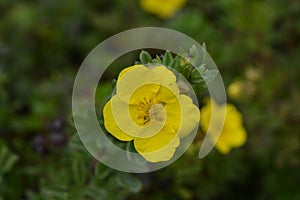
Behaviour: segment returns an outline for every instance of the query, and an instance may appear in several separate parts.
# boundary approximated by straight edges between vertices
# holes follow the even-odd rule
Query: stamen
[[[165,120],[166,116],[165,110],[164,109],[163,104],[155,104],[151,106],[148,113],[149,113],[150,119],[151,119],[162,122]]]

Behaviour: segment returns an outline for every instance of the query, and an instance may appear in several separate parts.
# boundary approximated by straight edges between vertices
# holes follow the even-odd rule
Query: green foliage
[[[204,61],[204,57],[206,53],[206,48],[204,43],[202,49],[198,49],[195,45],[191,47],[187,54],[183,49],[180,49],[180,55],[173,56],[170,51],[166,51],[162,56],[157,55],[153,59],[148,51],[142,50],[139,56],[140,62],[136,63],[147,64],[162,64],[174,70],[178,74],[182,75],[192,86],[196,94],[200,94],[206,91],[206,84],[214,80],[218,73],[218,71],[214,69],[208,69]]]
[[[131,175],[127,173],[118,173],[116,177],[116,180],[117,184],[123,188],[124,188],[136,193],[140,191],[142,187],[140,180]]]
[[[11,152],[10,152],[8,148],[2,144],[0,146],[0,162],[1,168],[0,175],[2,176],[6,173],[10,171],[16,162],[17,162],[18,158],[16,155]]]
[[[215,1],[189,0],[173,19],[160,19],[141,10],[138,1],[108,0],[86,2],[77,0],[55,1],[14,1],[2,0],[0,4],[0,183],[0,199],[113,199],[283,199],[299,199],[300,165],[299,153],[300,89],[299,75],[300,33],[300,1],[285,1],[275,0],[256,1],[219,0]],[[78,68],[90,50],[108,37],[125,30],[144,26],[162,26],[180,31],[207,45],[207,50],[218,66],[226,86],[237,80],[241,80],[244,86],[240,98],[229,97],[229,101],[235,104],[243,114],[243,119],[248,135],[247,142],[243,147],[233,150],[229,155],[223,155],[214,150],[204,159],[199,160],[197,156],[204,134],[199,132],[195,141],[184,155],[169,167],[153,173],[139,175],[116,172],[93,159],[81,143],[72,125],[71,108],[71,97],[73,82]],[[202,63],[201,52],[192,48],[190,52],[182,52],[181,57],[167,52],[161,57],[161,51],[142,52],[139,58],[137,52],[126,55],[127,59],[119,58],[106,72],[96,92],[96,107],[99,112],[107,98],[111,93],[111,82],[118,74],[120,69],[133,64],[138,58],[143,64],[150,63],[165,64],[184,75],[192,84],[196,91],[203,93],[206,81],[211,79],[217,74]],[[251,67],[261,72],[261,77],[256,80],[249,79],[247,72]],[[130,146],[123,145],[125,149],[133,150]],[[182,57],[188,58],[184,64]]]
[[[11,152],[9,148],[1,141],[0,142],[0,167],[1,165],[0,172],[0,183],[1,187],[0,190],[0,194],[6,190],[9,190],[9,192],[14,192],[9,189],[5,181],[5,176],[10,173],[11,173],[15,166],[19,158],[18,157],[18,156]]]
[[[139,56],[139,59],[142,64],[147,64],[152,62],[152,58],[150,54],[146,51],[142,51]]]
[[[131,192],[135,193],[141,191],[141,184],[139,180],[132,175],[115,171],[115,170],[109,168],[98,162],[89,155],[79,139],[79,138],[76,132],[70,139],[67,149],[62,155],[64,159],[62,161],[51,166],[47,167],[47,173],[45,177],[41,179],[40,186],[40,193],[35,193],[31,191],[27,194],[29,198],[36,199],[44,198],[45,199],[122,199],[122,197],[127,195]],[[118,190],[118,194],[114,193]]]

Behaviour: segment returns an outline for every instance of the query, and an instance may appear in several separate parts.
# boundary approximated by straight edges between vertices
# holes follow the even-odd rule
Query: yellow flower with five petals
[[[207,132],[210,125],[212,105],[216,107],[216,116],[218,116],[218,112],[222,112],[225,106],[226,115],[223,128],[219,137],[220,138],[216,138],[218,133],[216,131],[215,127],[219,126],[222,120],[216,120],[212,125],[211,132],[209,133],[212,139],[217,141],[215,145],[216,147],[221,153],[226,154],[230,152],[231,148],[242,146],[246,141],[247,136],[246,131],[242,124],[242,117],[241,113],[237,110],[235,106],[231,104],[225,104],[221,105],[217,104],[214,100],[207,100],[205,106],[201,110],[201,117],[200,124],[203,130]]]
[[[118,78],[116,86],[116,93],[106,104],[103,109],[104,125],[109,133],[119,140],[124,141],[132,141],[137,152],[148,161],[153,162],[167,161],[171,159],[180,143],[180,139],[192,132],[197,127],[200,116],[200,112],[197,106],[193,104],[192,99],[185,95],[181,94],[176,83],[176,77],[173,72],[168,69],[164,66],[158,66],[151,68],[141,65],[134,65],[121,71]]]

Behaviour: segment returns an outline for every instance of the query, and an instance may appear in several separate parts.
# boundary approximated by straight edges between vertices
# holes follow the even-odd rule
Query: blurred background
[[[176,1],[153,1],[151,5],[141,1],[108,0],[90,1],[71,0],[59,1],[45,0],[33,1],[1,0],[0,5],[0,200],[30,199],[176,199],[300,199],[300,76],[300,2],[296,0],[218,0],[214,1],[188,0],[169,14],[164,10]],[[228,101],[234,104],[243,115],[243,120],[248,136],[246,144],[225,155],[215,149],[203,159],[196,157],[202,141],[198,138],[184,155],[177,161],[168,167],[152,173],[144,174],[127,174],[115,171],[99,163],[89,155],[78,138],[72,121],[71,110],[71,98],[73,82],[80,65],[89,52],[102,41],[111,36],[125,30],[145,26],[156,26],[170,28],[186,34],[201,43],[205,42],[207,50],[219,68],[228,91]],[[109,93],[112,78],[119,72],[109,69],[104,78],[108,83],[97,94],[97,104],[101,105]],[[129,66],[137,57],[129,57],[127,62],[118,62],[121,68]]]

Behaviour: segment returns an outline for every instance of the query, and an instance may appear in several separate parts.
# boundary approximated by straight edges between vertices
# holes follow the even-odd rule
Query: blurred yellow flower
[[[228,93],[229,97],[233,98],[234,99],[241,97],[241,96],[243,93],[244,85],[242,81],[235,81],[229,85],[228,88]]]
[[[216,147],[221,153],[226,154],[230,152],[231,148],[236,147],[242,146],[246,141],[246,136],[247,138],[246,131],[242,124],[242,117],[241,113],[239,113],[235,106],[231,104],[222,105],[218,105],[217,103],[212,100],[207,100],[207,102],[205,106],[201,109],[201,118],[200,122],[201,126],[206,133],[210,124],[211,116],[211,108],[213,103],[216,108],[216,112],[220,112],[222,107],[226,106],[226,115],[224,125],[221,133],[219,138],[215,138],[213,139],[217,139],[216,146]],[[216,137],[217,133],[214,132],[214,127],[215,127],[219,126],[218,120],[215,122],[218,123],[218,124],[211,124],[212,128],[212,132],[208,134],[213,137]]]
[[[145,11],[156,15],[162,18],[170,18],[175,15],[178,10],[185,4],[186,0],[140,0],[140,4],[141,8]]]
[[[246,81],[237,80],[230,84],[227,89],[228,93],[228,96],[233,99],[248,98],[254,96],[256,92],[256,88],[254,83],[250,81],[246,80]]]
[[[142,65],[136,65],[124,69],[119,75],[116,87],[116,94],[106,104],[103,111],[105,128],[116,138],[122,141],[129,141],[134,140],[134,145],[137,152],[150,162],[168,161],[172,158],[176,149],[179,145],[180,139],[186,136],[195,128],[199,121],[200,115],[198,107],[194,105],[190,97],[179,93],[178,87],[176,83],[176,76],[164,66],[158,66],[153,68],[149,68]]]
[[[245,72],[245,74],[248,80],[255,82],[255,81],[259,81],[262,77],[262,71],[260,69],[251,67],[248,67]]]

